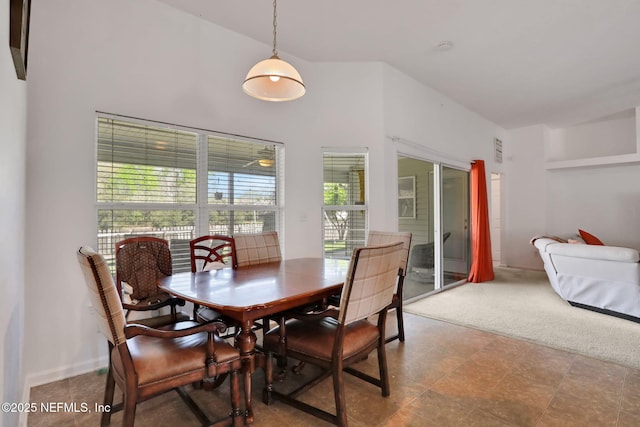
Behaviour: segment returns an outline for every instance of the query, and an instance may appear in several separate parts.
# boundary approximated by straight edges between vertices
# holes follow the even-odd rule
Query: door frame
[[[433,173],[433,193],[434,237],[434,290],[426,295],[448,289],[466,282],[466,278],[444,285],[444,272],[442,220],[443,216],[442,205],[442,168],[446,167],[464,171],[470,174],[471,166],[471,161],[456,159],[414,143],[396,138],[391,138],[395,145],[394,175],[397,181],[398,171],[398,163],[399,157],[406,157],[434,164]],[[465,250],[466,262],[466,272],[468,276],[470,265],[470,226],[466,226],[464,240],[466,244]],[[396,207],[396,225],[399,220]],[[467,208],[470,202],[468,198],[466,202]],[[466,189],[469,193],[469,185]]]

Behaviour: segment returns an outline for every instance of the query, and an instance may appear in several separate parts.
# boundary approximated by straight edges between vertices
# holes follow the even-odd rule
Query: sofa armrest
[[[596,260],[601,260],[623,262],[635,263],[639,262],[640,258],[638,251],[634,249],[620,247],[580,244],[558,243],[554,244],[549,244],[545,246],[545,251],[552,255],[558,255]],[[536,247],[538,242],[536,240]]]
[[[557,241],[550,238],[544,237],[539,237],[541,238],[536,238],[532,239],[532,243],[538,250],[542,252],[547,252],[546,248],[550,245],[558,244],[561,243]]]

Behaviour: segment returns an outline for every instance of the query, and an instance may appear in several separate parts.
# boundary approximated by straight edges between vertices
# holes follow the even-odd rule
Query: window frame
[[[362,231],[362,239],[353,240],[351,247],[362,246],[365,244],[369,228],[369,153],[367,148],[357,147],[323,147],[322,150],[322,212],[321,216],[322,249],[323,258],[339,258],[348,259],[351,255],[349,248],[345,247],[346,254],[333,256],[327,255],[326,244],[326,225],[325,212],[338,210],[352,212],[363,212],[364,216],[363,221],[364,228]],[[364,170],[363,179],[364,177],[364,199],[362,204],[329,205],[325,204],[325,159],[327,155],[331,155],[339,157],[362,156],[363,162],[362,166]]]
[[[275,212],[275,230],[280,234],[284,233],[284,144],[279,142],[243,136],[205,129],[188,127],[164,122],[142,119],[97,111],[95,121],[94,192],[94,204],[96,223],[96,234],[98,250],[109,258],[114,250],[115,243],[123,238],[110,237],[105,244],[101,244],[101,228],[98,220],[100,211],[147,211],[151,212],[164,211],[192,211],[194,220],[191,238],[209,234],[211,226],[210,222],[210,213],[216,211],[223,211],[227,213],[249,211],[261,211]],[[99,193],[98,189],[99,179],[98,174],[100,161],[98,154],[99,123],[101,119],[114,120],[155,128],[187,132],[195,134],[196,153],[195,172],[195,203],[123,202],[109,202],[99,201]],[[274,203],[270,205],[244,204],[211,204],[209,197],[209,172],[208,146],[210,137],[225,139],[232,143],[235,141],[275,147],[274,172]],[[158,229],[144,233],[127,233],[133,235],[154,234]],[[174,264],[174,272],[184,271],[186,267],[180,264],[178,270]],[[110,265],[113,269],[114,259],[108,259]],[[113,231],[111,236],[118,236]],[[249,170],[246,174],[251,175]]]

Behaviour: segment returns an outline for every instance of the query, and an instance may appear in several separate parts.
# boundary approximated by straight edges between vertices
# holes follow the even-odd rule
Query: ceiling
[[[307,61],[382,61],[451,98],[471,110],[507,129],[543,123],[553,128],[567,126],[608,116],[640,105],[640,0],[314,0],[279,0],[278,5],[277,49],[284,60],[291,55]],[[271,54],[273,4],[268,0],[158,0],[266,44],[265,58]],[[448,50],[439,49],[438,45],[446,40],[454,45]]]

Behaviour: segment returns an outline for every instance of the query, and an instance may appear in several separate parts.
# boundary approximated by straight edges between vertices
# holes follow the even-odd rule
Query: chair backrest
[[[402,257],[403,242],[386,245],[362,247],[354,249],[341,297],[340,312],[337,320],[344,325],[359,320],[364,319],[385,309],[391,304]]]
[[[282,260],[281,251],[277,232],[266,232],[254,234],[242,234],[234,235],[237,266],[239,267],[274,262]]]
[[[115,346],[120,344],[126,342],[124,330],[126,322],[124,313],[117,290],[107,264],[103,257],[91,248],[87,247],[81,247],[77,253],[77,258],[83,272],[86,285],[89,291],[91,301],[98,318],[98,324],[101,331],[110,342]]]
[[[208,235],[196,238],[190,241],[191,272],[204,271],[226,267],[237,268],[235,244],[233,237],[221,235]]]
[[[119,295],[122,295],[122,281],[127,283],[134,289],[131,298],[141,300],[161,293],[157,287],[158,278],[172,275],[172,263],[171,254],[167,240],[151,236],[136,236],[117,242],[115,247],[116,263],[116,285]]]
[[[402,276],[406,275],[409,252],[411,244],[412,234],[411,232],[390,232],[371,230],[368,234],[366,246],[375,246],[386,245],[391,243],[402,242],[402,249],[400,267],[401,271],[398,273]]]

